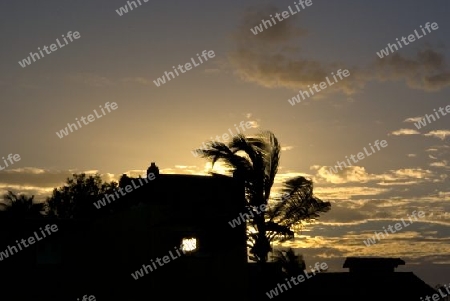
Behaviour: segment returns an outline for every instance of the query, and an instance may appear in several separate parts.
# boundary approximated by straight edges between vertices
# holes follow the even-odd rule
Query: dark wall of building
[[[182,296],[186,292],[194,292],[205,299],[213,293],[230,294],[230,289],[241,290],[245,294],[247,283],[246,266],[247,262],[245,228],[241,227],[232,228],[227,222],[237,217],[244,209],[243,191],[232,178],[214,178],[210,177],[162,175],[157,180],[150,182],[129,195],[124,200],[135,204],[131,209],[111,215],[96,222],[91,235],[96,237],[96,251],[94,263],[101,270],[111,269],[108,283],[120,279],[131,287],[140,287],[141,290],[131,290],[131,294],[143,296],[148,295],[145,291],[161,292],[168,296]],[[158,257],[169,255],[169,251],[177,258],[153,270],[137,281],[132,278],[131,273],[154,261]],[[198,251],[180,256],[173,250],[181,245],[182,239],[191,237],[197,238]]]

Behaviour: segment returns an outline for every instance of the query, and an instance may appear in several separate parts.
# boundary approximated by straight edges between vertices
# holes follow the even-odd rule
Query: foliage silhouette
[[[47,198],[48,215],[50,216],[62,218],[91,218],[97,215],[98,210],[92,204],[103,197],[105,193],[113,193],[113,192],[117,186],[116,182],[105,183],[99,174],[89,175],[83,174],[73,174],[73,178],[67,178],[66,183],[61,187],[54,189],[51,196]]]
[[[45,209],[44,203],[38,203],[34,202],[34,195],[30,197],[23,194],[17,195],[11,191],[3,195],[4,202],[0,204],[0,206],[3,207],[2,214],[7,217],[16,218],[33,218],[42,217]]]
[[[272,251],[271,242],[275,240],[283,241],[295,237],[292,228],[296,225],[300,225],[304,222],[310,222],[318,218],[321,214],[330,210],[332,204],[323,201],[313,195],[313,185],[312,181],[300,176],[286,181],[283,185],[284,198],[271,198],[270,194],[278,170],[281,147],[275,135],[269,131],[264,131],[251,138],[241,134],[235,135],[228,144],[213,141],[207,143],[207,148],[196,150],[202,158],[209,159],[213,165],[220,160],[237,178],[241,178],[244,183],[245,193],[248,209],[252,211],[253,216],[250,220],[250,226],[248,230],[248,246],[252,255],[249,259],[262,263],[268,262],[268,253]],[[261,208],[261,205],[266,205],[268,209],[260,211],[254,209]]]
[[[280,264],[283,273],[287,276],[292,277],[296,277],[301,274],[306,268],[306,264],[304,260],[302,255],[297,255],[292,248],[285,250],[275,250],[273,257],[274,261]]]

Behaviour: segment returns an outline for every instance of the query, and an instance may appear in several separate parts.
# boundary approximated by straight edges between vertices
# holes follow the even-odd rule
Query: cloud
[[[78,174],[83,173],[90,175],[97,173],[97,170],[77,171],[79,170],[57,170],[43,169],[31,167],[23,167],[25,168],[9,169],[4,171],[0,171],[0,196],[10,190],[16,193],[23,193],[29,195],[35,195],[36,201],[42,201],[51,194],[53,189],[61,186],[65,183],[67,178],[71,178],[76,173]],[[100,174],[103,180],[107,182],[118,181],[119,175],[115,176],[114,174],[107,173],[103,174]]]
[[[419,134],[421,133],[416,130],[412,129],[401,129],[394,131],[389,134],[397,136],[402,135],[414,135]]]
[[[415,169],[409,168],[404,168],[406,169],[401,169],[393,171],[394,176],[400,176],[398,177],[404,179],[409,178],[413,178],[418,179],[427,178],[433,174],[430,170],[426,170],[419,168]]]
[[[301,176],[307,178],[312,178],[312,175],[307,173],[303,173],[287,171],[282,173],[280,172],[276,174],[275,181],[276,184],[280,184],[285,182],[290,179]],[[278,169],[283,169],[281,168],[280,168]]]
[[[234,69],[237,76],[244,81],[254,83],[267,88],[285,88],[295,90],[308,90],[308,85],[319,84],[327,79],[326,77],[332,78],[331,73],[339,69],[346,69],[350,70],[350,76],[323,90],[318,96],[322,98],[331,93],[340,92],[351,95],[362,90],[368,81],[404,81],[408,87],[428,91],[437,91],[450,86],[450,71],[447,66],[444,55],[428,46],[426,49],[418,50],[413,57],[406,57],[398,53],[392,54],[382,59],[375,59],[365,66],[358,68],[346,65],[342,62],[332,60],[325,62],[301,56],[301,48],[297,46],[300,42],[305,44],[308,30],[294,26],[295,20],[301,20],[301,16],[292,17],[282,21],[256,35],[249,30],[260,24],[262,19],[267,19],[269,15],[281,11],[272,4],[264,7],[250,8],[243,13],[240,24],[232,35],[232,41],[235,46],[228,56],[229,63]],[[405,120],[405,122],[414,122],[418,116]]]
[[[424,118],[422,117],[418,116],[420,117],[411,117],[404,120],[403,122],[418,122]]]
[[[250,123],[250,128],[259,128],[260,126],[257,121],[246,121],[246,123]]]
[[[444,55],[428,47],[427,49],[417,51],[417,52],[414,58],[407,58],[397,53],[376,61],[375,66],[375,77],[381,81],[392,80],[404,80],[409,87],[427,91],[437,91],[450,86],[450,71],[448,70]]]
[[[53,187],[65,181],[66,178],[71,176],[75,172],[72,170],[49,170],[37,168],[29,167],[23,167],[25,168],[11,169],[6,170],[0,172],[0,183],[7,183],[11,185],[35,186],[46,187]]]
[[[447,137],[445,136],[450,136],[450,130],[433,130],[435,131],[431,131],[428,133],[423,135],[428,136],[435,137],[440,139],[443,140]]]
[[[294,149],[294,146],[284,146],[286,147],[281,147],[281,150],[284,151],[288,151]]]
[[[449,225],[445,224],[431,223],[426,226],[430,229],[424,232],[422,228],[423,222],[414,222],[401,230],[385,236],[375,244],[367,248],[363,242],[369,237],[373,236],[375,232],[383,232],[382,228],[400,222],[400,218],[407,219],[405,214],[382,219],[371,219],[361,222],[347,222],[343,223],[338,221],[319,222],[305,227],[306,231],[298,232],[295,239],[281,244],[276,244],[276,247],[287,247],[298,248],[305,258],[312,257],[317,261],[320,256],[328,261],[334,258],[342,258],[352,256],[359,256],[363,257],[370,256],[393,257],[398,257],[406,259],[410,261],[433,261],[438,258],[440,262],[448,262],[449,258],[448,253],[450,250],[448,243],[448,238],[441,238],[440,233],[448,233]],[[327,218],[332,212],[323,216]],[[357,211],[355,215],[358,216]]]
[[[84,84],[93,87],[107,87],[118,84],[118,83],[129,84],[129,83],[134,84],[144,85],[145,86],[151,85],[154,83],[149,79],[145,79],[147,78],[136,76],[138,77],[125,77],[120,79],[120,80],[108,78],[107,77],[91,73],[77,73],[69,76],[68,75],[68,79],[73,82],[80,84]]]
[[[113,81],[103,76],[91,73],[77,73],[68,76],[68,79],[73,82],[78,83],[84,84],[93,87],[107,87],[113,85]]]
[[[408,157],[415,157],[418,155],[414,154],[407,154]]]
[[[192,168],[196,168],[196,166],[191,166],[179,165],[175,165],[175,168],[184,169]]]
[[[233,41],[236,47],[228,56],[231,65],[235,68],[235,72],[242,80],[255,83],[268,88],[284,87],[291,89],[307,89],[309,85],[318,84],[326,80],[327,75],[332,80],[331,73],[339,68],[346,69],[341,64],[333,63],[325,63],[305,58],[296,58],[292,55],[299,52],[299,48],[290,44],[303,38],[307,34],[306,30],[295,27],[292,18],[283,21],[255,36],[250,30],[268,16],[280,10],[272,6],[249,9],[244,13],[240,25],[232,36]],[[351,73],[350,78],[345,78],[337,84],[327,88],[327,92],[331,90],[339,90],[350,95],[356,91],[353,86]]]
[[[435,167],[447,167],[447,162],[448,161],[444,160],[439,162],[434,162],[430,164],[430,166]]]
[[[318,187],[314,190],[316,195],[323,199],[327,200],[342,201],[355,200],[355,199],[359,200],[363,198],[367,200],[368,199],[372,199],[376,196],[389,192],[390,188],[379,187],[357,186],[347,186],[343,187],[339,186],[337,187]],[[332,205],[334,211],[336,206]]]
[[[377,185],[385,186],[408,185],[417,184],[421,182],[432,181],[436,180],[437,175],[432,172],[432,171],[419,168],[407,168],[395,170],[391,170],[387,172],[379,174],[369,174],[364,167],[358,166],[350,166],[341,170],[337,169],[338,173],[329,173],[329,166],[324,166],[314,165],[309,168],[316,171],[313,179],[320,183],[344,184],[347,183],[361,183],[376,182]]]
[[[329,172],[329,166],[323,166],[315,170],[317,170],[316,176],[323,179],[327,182],[336,184],[353,182],[364,183],[368,182],[372,178],[366,171],[364,167],[356,166],[350,166],[341,170],[339,168],[337,173],[333,173]]]

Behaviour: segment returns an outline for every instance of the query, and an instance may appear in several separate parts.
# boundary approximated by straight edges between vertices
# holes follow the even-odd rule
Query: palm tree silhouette
[[[44,203],[38,203],[34,202],[34,195],[30,197],[23,194],[17,195],[11,191],[7,191],[9,192],[3,196],[4,202],[0,204],[1,207],[3,207],[3,211],[6,216],[14,218],[26,218],[41,217],[43,216],[42,212],[45,210]]]
[[[250,259],[264,264],[268,259],[268,253],[272,251],[271,242],[278,239],[282,241],[294,237],[293,226],[306,222],[310,222],[319,217],[319,214],[329,211],[332,204],[323,201],[313,195],[313,188],[312,181],[300,176],[286,181],[283,185],[284,196],[280,198],[270,198],[271,190],[278,170],[281,147],[275,135],[269,131],[263,131],[255,136],[247,137],[241,134],[235,135],[228,144],[220,142],[209,142],[206,149],[199,149],[195,151],[202,157],[211,160],[212,165],[219,161],[223,162],[235,176],[241,178],[244,183],[247,207],[253,214],[247,230],[248,240],[248,245],[251,254]],[[270,204],[268,199],[273,200]]]

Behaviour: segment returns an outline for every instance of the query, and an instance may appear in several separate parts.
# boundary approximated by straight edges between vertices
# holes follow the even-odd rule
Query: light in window
[[[181,244],[181,249],[183,252],[184,253],[188,253],[193,252],[197,250],[197,239],[195,238],[183,238]]]

